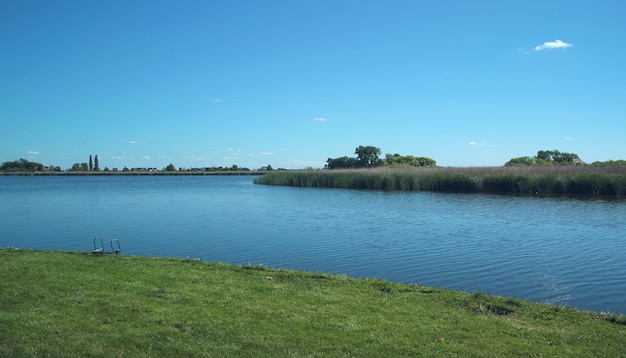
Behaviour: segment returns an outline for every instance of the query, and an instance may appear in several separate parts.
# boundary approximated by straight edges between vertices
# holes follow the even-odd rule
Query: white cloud
[[[476,142],[472,141],[467,144],[471,145],[475,145],[478,143]]]
[[[321,122],[328,121],[328,118],[321,117],[317,117],[313,119],[316,121],[320,121]]]
[[[542,44],[535,47],[534,48],[535,51],[540,51],[546,49],[553,49],[564,48],[573,47],[573,44],[564,42],[558,39],[557,40],[550,42],[546,42]]]
[[[572,137],[566,137],[565,140],[568,141],[572,141],[575,139]]]
[[[266,156],[271,156],[274,154],[271,152],[262,152],[259,154]]]
[[[229,153],[229,155],[237,156],[241,154],[242,152],[242,150],[230,147],[226,149]]]
[[[131,140],[130,139],[129,144],[137,144],[137,141],[133,140]]]
[[[32,156],[36,155],[39,155],[39,152],[35,151],[28,151],[27,154],[30,155],[34,155]]]
[[[150,159],[150,156],[147,156],[147,155],[142,158],[144,159]]]
[[[223,102],[222,99],[218,98],[214,98],[210,101],[213,103],[221,103]]]

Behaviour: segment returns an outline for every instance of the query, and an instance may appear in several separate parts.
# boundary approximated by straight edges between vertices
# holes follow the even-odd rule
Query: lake
[[[412,193],[262,186],[253,184],[254,176],[0,176],[0,247],[92,251],[94,238],[101,237],[107,246],[111,239],[119,239],[124,255],[180,257],[238,264],[248,264],[376,278],[472,292],[481,292],[571,306],[588,310],[626,314],[626,201],[523,197],[476,194]]]

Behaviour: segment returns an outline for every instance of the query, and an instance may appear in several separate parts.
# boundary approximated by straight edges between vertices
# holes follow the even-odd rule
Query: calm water
[[[345,274],[357,277],[374,277],[438,287],[483,292],[567,305],[585,309],[626,314],[626,201],[614,201],[425,193],[400,193],[259,186],[252,183],[253,177],[175,176],[114,176],[110,177],[0,177],[0,247],[91,251],[93,237],[120,240],[123,254],[132,255],[185,257],[238,264],[248,263],[302,270]]]

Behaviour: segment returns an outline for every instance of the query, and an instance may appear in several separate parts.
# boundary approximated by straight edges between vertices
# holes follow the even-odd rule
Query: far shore
[[[24,172],[4,172],[0,171],[0,176],[119,176],[158,176],[193,175],[236,175],[262,175],[268,173],[268,171],[200,171],[202,170],[194,171],[188,170],[190,171],[46,171]]]

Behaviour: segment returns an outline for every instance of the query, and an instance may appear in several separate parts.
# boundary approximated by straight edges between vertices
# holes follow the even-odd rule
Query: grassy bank
[[[86,253],[0,249],[0,357],[82,356],[103,357],[218,356],[320,356],[430,356],[497,357],[572,356],[617,357],[625,355],[626,320],[622,317],[492,296],[480,293],[472,294],[370,279],[359,280],[342,276],[202,262],[195,260],[104,255],[98,256]]]
[[[353,170],[319,170],[271,172],[255,180],[256,184],[310,187],[340,188],[349,189],[368,189],[394,191],[424,191],[476,193],[480,192],[543,195],[578,195],[601,196],[626,196],[626,167],[562,166],[564,167],[505,167],[483,168],[384,168]]]

